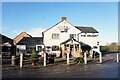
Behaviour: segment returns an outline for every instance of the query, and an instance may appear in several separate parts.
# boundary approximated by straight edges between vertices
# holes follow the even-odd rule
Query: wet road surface
[[[102,64],[94,63],[90,63],[86,65],[82,64],[74,64],[69,66],[65,64],[67,62],[60,64],[62,63],[58,64],[55,64],[44,67],[42,66],[44,65],[41,65],[37,68],[36,69],[32,69],[31,67],[19,69],[17,68],[11,69],[7,68],[9,69],[3,69],[2,72],[2,77],[5,78],[118,78],[119,74],[120,63],[118,63],[115,61],[116,57],[115,55],[107,55],[103,58],[104,62]]]

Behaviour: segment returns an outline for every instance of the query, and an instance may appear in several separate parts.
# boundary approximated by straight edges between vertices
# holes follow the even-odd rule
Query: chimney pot
[[[66,20],[66,17],[62,17],[61,19],[62,21]]]

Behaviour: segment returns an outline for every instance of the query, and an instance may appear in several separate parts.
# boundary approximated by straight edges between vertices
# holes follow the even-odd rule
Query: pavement
[[[32,69],[31,64],[24,65],[24,67],[23,68],[19,68],[19,65],[14,67],[13,67],[10,65],[3,65],[2,70],[2,77],[5,78],[118,78],[119,76],[119,71],[120,67],[119,65],[120,63],[117,63],[116,60],[116,55],[114,54],[106,54],[108,55],[104,55],[103,59],[103,63],[102,64],[95,62],[97,61],[90,63],[89,61],[89,63],[85,65],[86,64],[72,64],[72,61],[70,66],[66,65],[67,62],[65,60],[62,62],[57,62],[53,64],[48,64],[45,68],[42,64],[38,64],[36,68],[34,69]]]

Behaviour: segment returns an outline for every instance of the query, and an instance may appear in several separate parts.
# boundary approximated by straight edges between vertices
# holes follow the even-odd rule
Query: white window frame
[[[60,35],[61,34],[55,33],[52,34],[52,39],[59,39]]]
[[[36,51],[38,51],[38,46],[42,46],[40,47],[44,48],[44,45],[36,45]]]

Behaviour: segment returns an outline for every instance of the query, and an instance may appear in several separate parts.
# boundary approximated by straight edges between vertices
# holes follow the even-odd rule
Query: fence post
[[[15,66],[15,55],[12,55],[12,59],[11,60],[12,66]]]
[[[119,54],[117,52],[117,62],[119,62]]]
[[[44,66],[46,66],[46,53],[44,51],[43,55],[44,53]]]
[[[102,54],[103,53],[99,52],[99,58],[101,64],[102,62]]]
[[[20,68],[24,67],[23,66],[23,53],[20,53]]]
[[[67,52],[67,65],[69,65],[69,52]]]
[[[84,53],[84,61],[86,65],[87,63],[87,56],[85,51]]]

